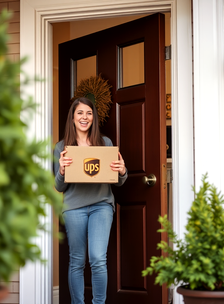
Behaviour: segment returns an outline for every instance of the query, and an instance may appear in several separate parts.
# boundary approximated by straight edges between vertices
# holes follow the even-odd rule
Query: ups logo
[[[100,169],[100,160],[95,158],[87,158],[89,159],[84,159],[84,171],[87,175],[92,176],[93,176],[99,173]]]

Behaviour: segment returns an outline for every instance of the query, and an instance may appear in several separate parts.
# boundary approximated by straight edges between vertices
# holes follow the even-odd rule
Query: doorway
[[[53,31],[54,43],[54,73],[55,71],[54,79],[57,80],[57,69],[58,71],[57,62],[57,49],[58,49],[55,45],[58,41],[62,42],[88,34],[111,26],[119,24],[142,17],[142,16],[129,17],[124,18],[108,19],[77,21],[70,23],[62,23],[53,25],[54,33]],[[171,128],[171,73],[170,68],[171,64],[169,59],[166,62],[166,83],[167,105],[167,117],[166,121],[167,127]],[[57,81],[54,84],[54,113],[53,117],[54,133],[54,142],[58,142],[57,125],[58,123],[57,119],[58,115],[57,110],[57,98]],[[59,282],[58,275],[58,261],[57,263],[58,255],[58,247],[57,242],[54,242],[54,266],[53,270],[54,276],[54,291],[57,290],[58,282]],[[166,45],[170,45],[170,13],[165,13],[166,27]],[[88,72],[80,77],[86,77],[93,76],[94,70],[86,69]],[[172,158],[169,150],[168,162],[170,167],[172,167]],[[61,41],[60,33],[63,33],[63,36]],[[89,71],[90,73],[88,76]],[[171,210],[171,208],[168,209]]]
[[[21,16],[20,23],[21,29],[20,44],[21,56],[28,56],[29,60],[24,69],[28,74],[33,73],[43,79],[50,79],[48,81],[30,85],[25,93],[32,94],[43,110],[43,115],[35,114],[30,126],[30,131],[32,135],[44,140],[52,136],[52,105],[53,95],[52,74],[53,34],[52,23],[87,19],[104,18],[134,14],[154,13],[156,11],[171,11],[172,55],[172,102],[173,108],[172,115],[173,154],[172,161],[175,179],[173,186],[173,216],[174,228],[179,238],[183,236],[186,219],[186,213],[193,198],[191,186],[194,182],[193,129],[192,82],[192,12],[191,1],[185,0],[179,2],[175,0],[163,1],[140,1],[136,2],[128,1],[105,1],[100,3],[90,2],[86,5],[81,5],[78,1],[70,0],[63,3],[59,0],[53,0],[49,3],[44,0],[20,0],[21,6]],[[52,287],[52,268],[51,264],[52,254],[52,237],[46,233],[38,241],[46,259],[50,261],[48,264],[40,266],[35,263],[30,263],[20,271],[20,302],[25,304],[34,303],[51,303]],[[181,303],[181,298],[175,294],[175,303]],[[47,210],[49,214],[48,223],[52,223],[51,216],[51,210]],[[51,162],[49,162],[46,167],[51,169]]]

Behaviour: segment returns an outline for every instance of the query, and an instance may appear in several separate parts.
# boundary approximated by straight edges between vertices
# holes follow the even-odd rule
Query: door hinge
[[[167,170],[167,183],[172,183],[173,177],[173,169],[169,168]]]
[[[171,45],[167,46],[165,46],[165,60],[170,60],[171,58]]]

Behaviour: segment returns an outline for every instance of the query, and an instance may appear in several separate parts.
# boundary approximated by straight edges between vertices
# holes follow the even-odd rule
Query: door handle
[[[148,177],[146,176],[143,177],[143,183],[148,185],[149,187],[153,187],[156,183],[156,176],[153,174],[149,174]]]

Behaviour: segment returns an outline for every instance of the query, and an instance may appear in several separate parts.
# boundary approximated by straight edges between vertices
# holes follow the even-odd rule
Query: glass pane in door
[[[97,75],[96,60],[97,60],[96,55],[75,61],[74,62],[71,58],[71,98],[73,97],[77,87],[80,83],[81,80],[84,79],[88,78],[92,76],[96,76]]]
[[[119,79],[119,88],[122,88],[140,84],[144,83],[144,42],[140,42],[142,43],[138,43],[131,45],[119,48],[119,74],[120,72]]]

